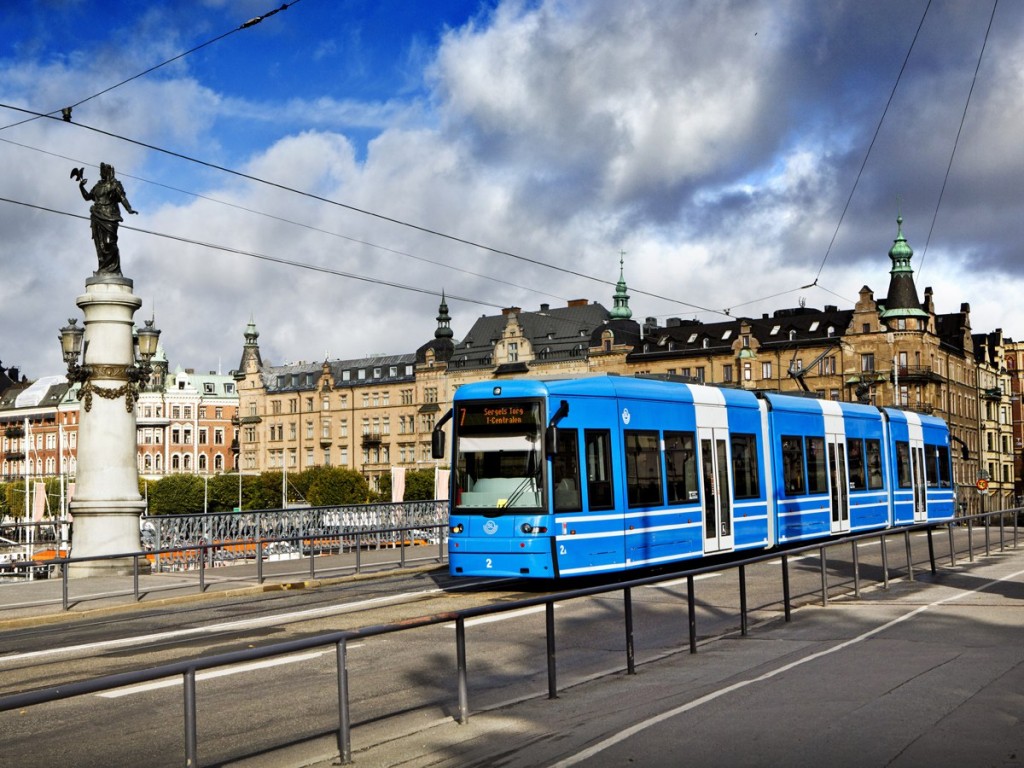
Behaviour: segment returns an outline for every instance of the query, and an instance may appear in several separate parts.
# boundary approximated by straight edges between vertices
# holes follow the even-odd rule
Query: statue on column
[[[118,243],[118,228],[122,218],[119,206],[123,206],[128,213],[137,214],[128,201],[122,184],[116,179],[114,166],[101,162],[100,167],[101,179],[90,190],[86,190],[87,179],[84,178],[84,168],[72,169],[71,178],[78,178],[80,191],[85,201],[94,201],[90,208],[92,237],[94,241],[98,259],[98,269],[95,275],[107,275],[122,276]]]

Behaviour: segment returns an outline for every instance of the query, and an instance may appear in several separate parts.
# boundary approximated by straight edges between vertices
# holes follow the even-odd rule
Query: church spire
[[[627,285],[624,278],[624,259],[625,251],[620,251],[620,276],[616,286],[616,291],[613,297],[614,304],[610,314],[611,319],[628,319],[632,317],[632,312],[628,305],[629,295],[627,292]]]
[[[445,297],[445,293],[442,289],[442,294],[441,301],[436,319],[438,324],[434,334],[435,339],[449,339],[453,338],[453,332],[450,327],[451,320]]]
[[[897,217],[898,233],[888,254],[892,262],[891,277],[887,297],[880,318],[884,321],[894,318],[918,317],[927,318],[928,314],[921,306],[913,279],[913,270],[910,263],[913,251],[902,232],[903,217],[899,213]]]

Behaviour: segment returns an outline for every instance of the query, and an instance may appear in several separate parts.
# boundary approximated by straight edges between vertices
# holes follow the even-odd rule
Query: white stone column
[[[132,293],[133,281],[123,277],[102,275],[86,279],[86,292],[75,300],[84,315],[83,365],[92,371],[84,385],[79,417],[75,497],[69,504],[73,519],[71,556],[78,557],[136,552],[141,550],[140,519],[146,505],[138,490],[136,417],[133,385],[129,383],[128,371],[134,367],[133,315],[143,302]],[[131,573],[133,563],[130,557],[71,565],[69,573],[72,577]]]

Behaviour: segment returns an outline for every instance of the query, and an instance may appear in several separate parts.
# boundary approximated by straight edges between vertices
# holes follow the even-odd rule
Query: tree
[[[204,482],[202,478],[196,475],[175,474],[165,476],[157,482],[148,484],[149,502],[149,514],[154,515],[179,514],[197,514],[203,512]]]
[[[306,498],[312,506],[328,506],[366,503],[370,495],[369,484],[362,475],[351,469],[335,467],[318,467],[309,486]]]
[[[435,498],[435,469],[424,469],[422,470],[411,470],[406,473],[404,501],[431,500]]]

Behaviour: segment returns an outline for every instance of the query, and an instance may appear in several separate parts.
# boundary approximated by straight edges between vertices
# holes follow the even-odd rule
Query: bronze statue
[[[114,166],[101,162],[100,167],[101,178],[90,191],[85,189],[88,180],[84,178],[84,168],[72,169],[71,178],[78,178],[80,191],[85,201],[95,201],[90,208],[92,237],[95,245],[98,259],[98,269],[95,274],[122,276],[118,243],[118,228],[122,218],[119,205],[123,206],[129,214],[138,214],[132,208],[127,198],[122,184],[116,179]]]

